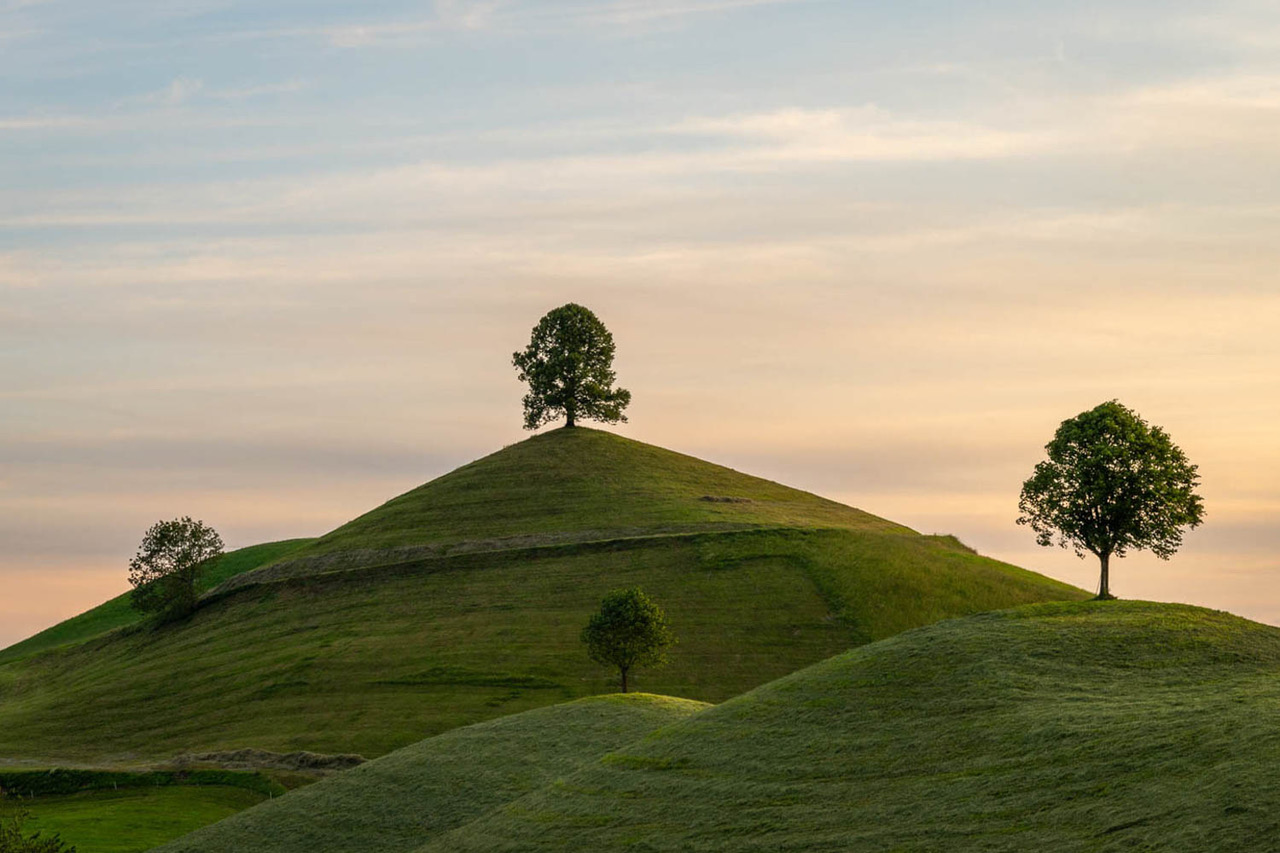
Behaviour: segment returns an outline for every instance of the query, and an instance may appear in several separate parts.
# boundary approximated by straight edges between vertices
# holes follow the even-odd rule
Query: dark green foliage
[[[611,333],[591,311],[580,305],[569,303],[547,313],[533,330],[530,342],[524,351],[513,353],[513,364],[519,371],[520,380],[528,383],[530,392],[523,398],[525,429],[533,430],[564,416],[568,427],[573,427],[579,418],[611,423],[627,420],[621,411],[630,403],[630,391],[613,387],[615,374],[612,368],[615,347]]]
[[[1152,427],[1133,411],[1112,400],[1062,423],[1046,448],[1048,459],[1039,463],[1021,490],[1018,524],[1032,526],[1042,547],[1054,544],[1072,548],[1082,558],[1086,551],[1099,557],[1102,570],[1099,598],[1110,598],[1108,570],[1110,556],[1124,557],[1128,550],[1149,550],[1162,559],[1169,559],[1181,545],[1183,528],[1196,528],[1204,518],[1203,500],[1194,492],[1199,480],[1196,468],[1160,427]]]
[[[0,853],[75,853],[76,848],[65,844],[57,834],[44,838],[41,832],[28,833],[24,827],[30,818],[30,813],[24,808],[20,808],[6,816],[0,815]],[[4,791],[0,788],[0,796],[4,796]]]
[[[216,531],[199,521],[184,518],[158,522],[146,532],[137,553],[129,562],[129,581],[134,588],[130,602],[138,610],[172,618],[189,615],[195,609],[197,600],[196,583],[201,565],[207,561],[223,555],[223,543]]]
[[[628,692],[628,674],[632,668],[661,666],[667,662],[666,650],[676,641],[666,622],[665,613],[637,587],[613,591],[605,596],[597,613],[592,616],[580,635],[587,648],[588,655],[594,662],[619,668],[622,693]]]

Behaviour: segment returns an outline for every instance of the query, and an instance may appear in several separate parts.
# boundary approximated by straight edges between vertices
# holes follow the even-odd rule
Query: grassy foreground
[[[139,853],[196,829],[223,819],[264,800],[266,795],[240,788],[217,786],[177,786],[173,787],[145,787],[92,791],[66,796],[42,797],[22,802],[36,817],[26,825],[27,833],[39,830],[44,838],[58,833],[64,841],[75,846],[78,853]],[[0,815],[17,806],[17,802],[0,800]]]
[[[422,742],[254,808],[160,848],[171,853],[253,850],[257,853],[317,853],[321,851],[358,850],[364,853],[390,853],[413,850],[427,840],[492,812],[661,727],[686,719],[708,707],[697,702],[640,694],[590,698],[459,729]]]
[[[941,623],[858,649],[789,676],[640,740],[504,808],[424,842],[419,851],[569,851],[626,849],[652,851],[1110,851],[1255,851],[1280,849],[1280,630],[1203,608],[1114,602],[1042,605]]]

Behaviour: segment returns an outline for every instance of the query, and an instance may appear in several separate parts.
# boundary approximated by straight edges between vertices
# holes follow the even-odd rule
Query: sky
[[[1167,430],[1200,469],[1207,519],[1169,563],[1138,554],[1112,565],[1112,591],[1123,597],[1194,602],[1280,625],[1280,7],[1271,2],[1001,2],[778,0],[436,1],[0,0],[0,647],[128,590],[126,565],[148,525],[185,514],[216,526],[230,547],[322,533],[401,492],[524,437],[512,355],[545,310],[573,300],[591,307],[615,334],[619,383],[634,393],[621,433],[832,497],[930,533],[952,533],[985,553],[1093,589],[1098,568],[1014,525],[1018,492],[1061,420],[1115,398]]]

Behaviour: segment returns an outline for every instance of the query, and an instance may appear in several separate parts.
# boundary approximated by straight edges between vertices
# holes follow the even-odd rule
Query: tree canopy
[[[525,350],[513,354],[513,364],[518,369],[520,380],[529,383],[529,392],[523,397],[525,429],[534,430],[563,416],[567,427],[573,427],[580,418],[609,423],[626,422],[626,417],[621,413],[631,400],[630,391],[612,387],[616,377],[612,367],[615,349],[612,335],[594,313],[581,305],[569,303],[547,313],[533,329],[530,341]]]
[[[611,591],[602,601],[599,611],[591,617],[581,636],[590,658],[598,663],[619,668],[622,693],[628,692],[628,674],[632,668],[659,666],[667,662],[666,651],[675,641],[661,608],[646,596],[639,587]]]
[[[1017,524],[1031,526],[1040,545],[1070,547],[1082,558],[1089,551],[1101,560],[1100,598],[1109,598],[1109,558],[1122,557],[1130,550],[1148,550],[1166,561],[1181,547],[1184,528],[1194,528],[1204,521],[1203,500],[1194,490],[1199,483],[1197,468],[1162,428],[1150,425],[1132,411],[1113,399],[1062,423],[1046,447],[1048,459],[1037,464],[1031,477],[1022,486]]]
[[[190,614],[196,607],[196,581],[200,565],[223,553],[223,541],[214,529],[189,517],[184,518],[158,522],[146,531],[136,554],[129,562],[129,580],[132,586],[131,603],[135,609],[175,617]]]

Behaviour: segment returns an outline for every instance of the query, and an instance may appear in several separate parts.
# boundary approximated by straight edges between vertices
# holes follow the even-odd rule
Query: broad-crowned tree
[[[531,339],[525,350],[513,354],[513,363],[519,372],[519,378],[530,386],[523,400],[525,429],[534,430],[563,416],[567,427],[573,427],[580,418],[610,423],[626,422],[622,412],[631,400],[630,391],[612,387],[616,377],[612,367],[615,347],[612,335],[594,313],[581,305],[569,303],[547,313],[532,331]]]
[[[1071,547],[1082,559],[1087,551],[1100,559],[1101,574],[1098,598],[1109,599],[1109,564],[1111,556],[1122,557],[1130,550],[1148,550],[1166,561],[1180,548],[1184,528],[1196,528],[1204,518],[1203,499],[1194,491],[1199,482],[1197,469],[1163,429],[1150,425],[1134,412],[1113,399],[1062,423],[1046,447],[1048,458],[1037,465],[1031,477],[1022,486],[1017,524],[1031,526],[1041,546]]]
[[[161,614],[166,617],[182,617],[194,611],[197,602],[196,583],[201,565],[223,553],[223,541],[214,529],[189,517],[159,522],[147,530],[136,554],[129,562],[129,580],[133,587],[131,602],[134,609]]]
[[[628,692],[628,675],[633,668],[659,666],[666,663],[666,650],[675,642],[662,609],[646,596],[639,587],[612,591],[605,596],[597,613],[592,616],[581,634],[581,641],[586,644],[589,657],[598,663],[619,668],[622,693]]]

